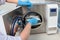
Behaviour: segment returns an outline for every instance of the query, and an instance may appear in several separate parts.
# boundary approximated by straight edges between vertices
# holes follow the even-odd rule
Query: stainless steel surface
[[[42,21],[41,26],[40,26],[36,28],[31,30],[31,34],[35,34],[44,33],[46,32],[46,20],[45,15],[46,17],[45,13],[45,9],[46,5],[45,4],[41,5],[42,4],[38,5],[33,5],[33,6],[29,11],[35,12],[39,13],[42,17]],[[24,10],[27,8],[23,9],[24,11],[22,12],[27,13],[28,13],[28,10]]]
[[[19,7],[18,9],[16,9],[4,15],[3,18],[4,23],[6,30],[7,34],[10,34],[10,32],[13,20],[15,16],[23,16],[21,14],[22,12]]]
[[[37,27],[37,28],[31,30],[31,34],[39,34],[39,33],[45,33],[46,32],[45,5],[35,5],[31,8],[31,11],[39,13],[42,16],[42,23],[41,26]],[[4,24],[5,24],[6,30],[8,35],[10,33],[13,17],[17,15],[21,15],[22,16],[19,12],[16,12],[16,10],[14,10],[6,14],[3,16]],[[25,13],[27,13],[27,9]],[[18,9],[16,9],[20,11],[19,9],[21,8]],[[22,11],[21,12],[22,12]],[[24,13],[24,12],[23,12]],[[24,15],[25,15],[25,14]]]
[[[45,13],[45,9],[46,5],[44,4],[39,4],[37,5],[33,5],[33,8],[32,6],[31,11],[38,12],[42,17],[42,25],[37,28],[31,30],[31,34],[35,34],[44,33],[46,32],[46,19],[45,15],[46,17]],[[12,22],[13,16],[20,15],[22,15],[14,10],[8,13],[4,13],[3,16],[4,14],[3,18],[6,29],[6,30],[9,35],[10,31],[10,30]],[[23,12],[25,16],[25,13],[27,13],[27,12],[26,8],[22,8],[26,10],[22,10],[26,12],[24,12]],[[6,7],[6,6],[5,5],[5,7]],[[13,7],[12,6],[12,8],[13,8]],[[20,8],[19,7],[19,9],[20,9]]]
[[[32,29],[31,33],[33,34],[36,33],[34,34],[38,33],[42,33],[46,32],[46,27],[45,16],[45,5],[36,5],[32,7],[31,10],[39,13],[42,17],[42,22],[41,26],[37,27],[39,28]]]
[[[1,25],[0,30],[1,33],[6,35],[7,33],[6,28],[5,30],[5,25],[3,20],[3,16],[8,14],[14,10],[20,7],[21,6],[16,7],[17,4],[9,3],[6,2],[4,5],[0,5],[0,27]],[[9,26],[8,29],[10,28]],[[2,32],[2,30],[3,30],[3,31]]]

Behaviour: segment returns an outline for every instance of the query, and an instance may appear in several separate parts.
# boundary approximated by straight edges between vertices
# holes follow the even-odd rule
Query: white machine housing
[[[58,4],[50,4],[46,6],[46,13],[47,23],[46,27],[47,29],[46,30],[48,34],[55,33],[57,33],[57,30],[58,26],[57,28],[58,20]]]
[[[58,26],[57,28],[58,20],[58,4],[53,3],[47,4],[38,4],[38,3],[34,5],[33,6],[31,9],[31,11],[39,13],[42,17],[42,22],[40,26],[36,28],[31,30],[32,35],[33,34],[37,34],[47,32],[47,34],[50,34],[57,33],[57,30]],[[28,12],[27,10],[26,12],[26,8],[25,9],[26,13],[27,12]]]
[[[38,34],[47,32],[47,34],[57,33],[55,32],[57,32],[57,28],[58,14],[58,5],[56,4],[51,4],[53,3],[49,4],[44,4],[46,3],[42,4],[37,3],[37,4],[32,7],[31,10],[38,13],[42,16],[42,22],[41,26],[40,26],[36,28],[31,30],[31,34]],[[18,9],[18,7],[16,7],[16,5],[8,3],[7,3],[4,5],[0,6],[0,19],[1,17],[0,22],[0,28],[1,26],[0,32],[1,32],[5,34],[6,34],[7,31],[8,35],[10,32],[11,24],[9,20],[9,19],[13,14],[14,16],[16,15],[12,12],[16,10],[14,9]],[[52,8],[53,12],[51,10]],[[6,31],[5,30],[6,27]],[[7,5],[8,5],[8,6],[7,7]],[[14,6],[13,7],[13,5],[14,5]],[[2,31],[3,30],[5,31]]]

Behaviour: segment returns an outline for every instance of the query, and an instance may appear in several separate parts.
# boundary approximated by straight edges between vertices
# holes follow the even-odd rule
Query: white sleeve
[[[21,40],[21,39],[20,35],[19,37],[9,36],[8,36],[0,35],[0,40]]]

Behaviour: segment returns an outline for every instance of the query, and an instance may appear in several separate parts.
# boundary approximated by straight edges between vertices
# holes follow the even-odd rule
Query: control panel
[[[57,8],[51,8],[50,11],[50,16],[57,16]]]
[[[46,30],[48,34],[57,33],[57,29],[58,19],[58,4],[47,4],[46,7],[46,15],[47,25],[46,26],[47,30]],[[52,29],[53,29],[53,30],[52,31]]]

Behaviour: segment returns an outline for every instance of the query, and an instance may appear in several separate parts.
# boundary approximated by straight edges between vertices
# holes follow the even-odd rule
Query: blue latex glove
[[[28,0],[18,0],[18,5],[21,6],[26,6],[30,8],[32,5],[30,1]]]
[[[38,22],[39,21],[35,18],[30,18],[32,19],[27,19],[27,21],[31,23],[32,26],[37,24]]]

